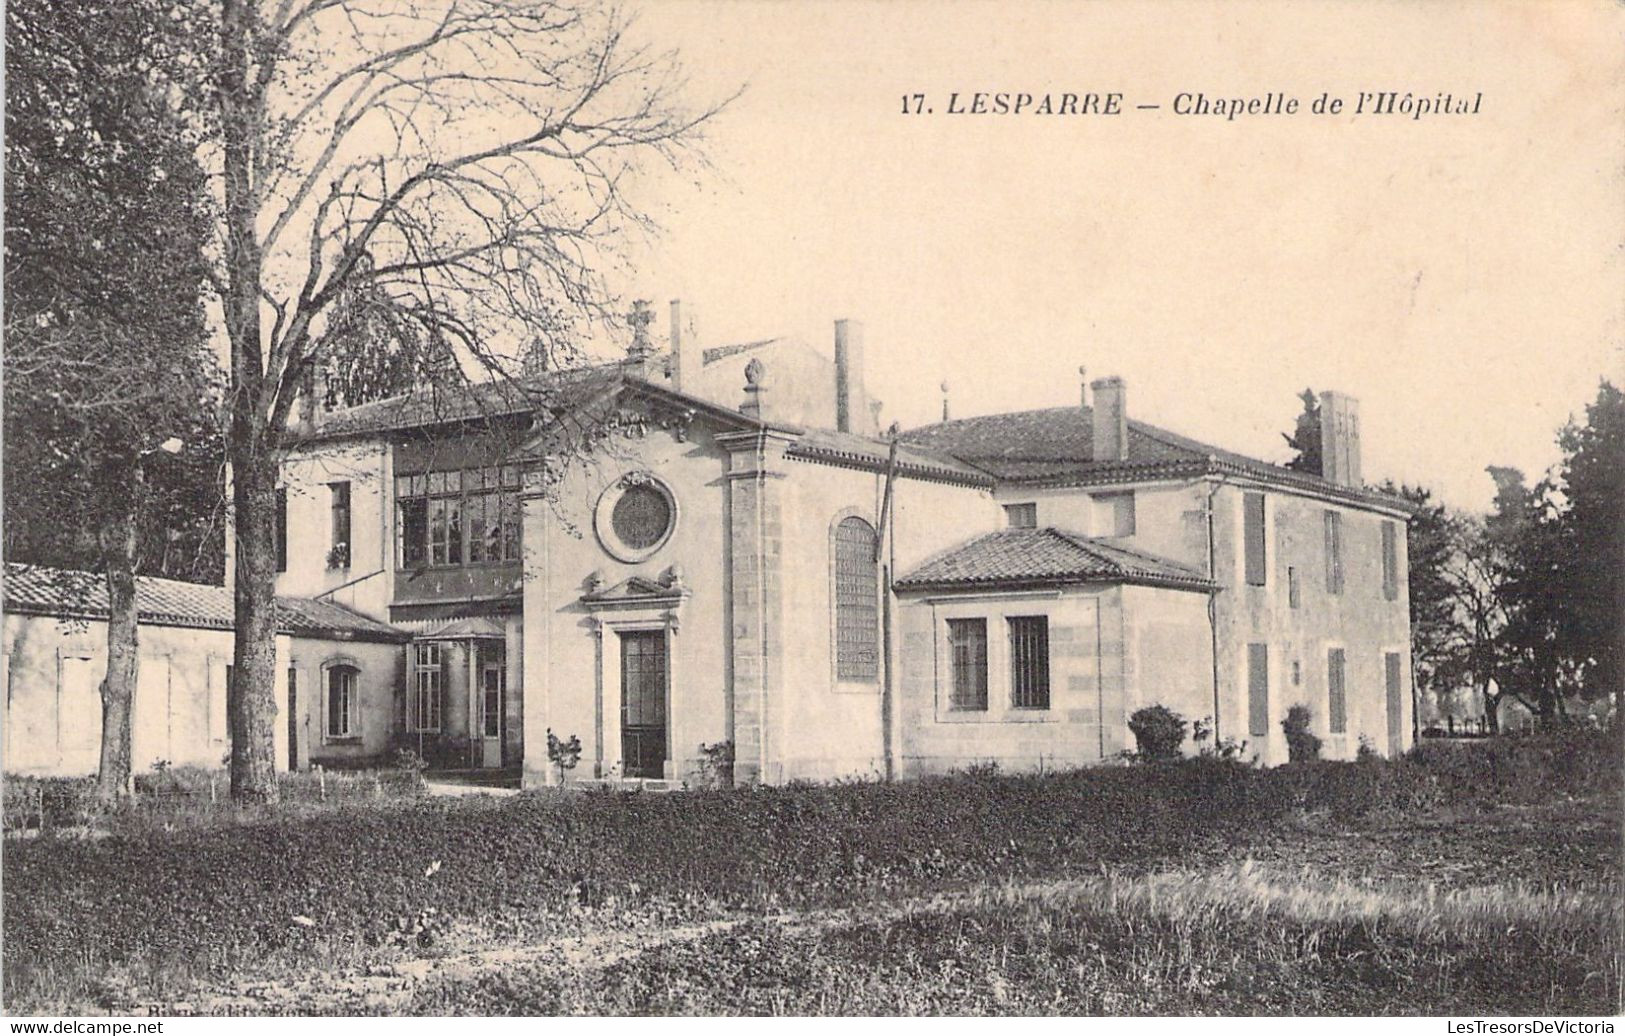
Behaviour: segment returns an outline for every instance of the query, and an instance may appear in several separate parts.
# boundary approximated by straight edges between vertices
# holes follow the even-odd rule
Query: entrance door
[[[667,662],[665,630],[621,632],[621,714],[623,771],[626,777],[657,778],[665,777]]]
[[[481,750],[480,765],[486,768],[500,768],[502,764],[502,730],[506,688],[505,665],[500,662],[489,662],[481,667],[480,680],[479,713],[478,720]]]

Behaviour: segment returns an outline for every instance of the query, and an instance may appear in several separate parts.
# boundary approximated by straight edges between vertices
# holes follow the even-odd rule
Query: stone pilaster
[[[549,657],[549,621],[552,611],[548,597],[548,539],[550,505],[542,488],[543,471],[540,466],[526,468],[521,498],[522,613],[519,632],[521,664],[522,782],[526,788],[554,783],[556,776],[548,761],[546,733],[550,723],[548,703]]]
[[[783,770],[784,652],[785,604],[783,594],[782,533],[785,451],[793,438],[766,429],[717,436],[717,440],[729,453],[729,503],[728,554],[732,591],[732,623],[730,633],[735,780],[740,783],[779,783]]]

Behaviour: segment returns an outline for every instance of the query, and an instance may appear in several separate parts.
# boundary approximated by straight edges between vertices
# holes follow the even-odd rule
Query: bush
[[[1182,745],[1186,737],[1186,722],[1183,717],[1162,705],[1154,705],[1139,709],[1131,716],[1128,725],[1138,744],[1138,758],[1150,762],[1180,759]]]
[[[1298,704],[1290,707],[1285,718],[1281,722],[1289,750],[1289,761],[1295,763],[1319,760],[1322,741],[1310,730],[1311,714],[1307,706]]]

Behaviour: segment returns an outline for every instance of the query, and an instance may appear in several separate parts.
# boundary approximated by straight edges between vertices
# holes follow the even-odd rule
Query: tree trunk
[[[232,798],[245,802],[274,802],[277,794],[274,753],[275,694],[277,622],[274,593],[274,547],[273,536],[275,464],[255,451],[233,449],[233,454],[251,453],[234,464],[233,500],[236,522],[234,605],[236,632],[234,640],[234,669],[229,691],[228,709],[232,747],[230,771]]]
[[[139,668],[139,625],[135,575],[137,544],[137,521],[144,474],[137,459],[131,491],[115,523],[102,531],[102,556],[108,593],[109,611],[107,630],[107,669],[100,688],[102,707],[102,727],[97,792],[106,801],[130,794],[132,775],[132,713]]]
[[[1500,735],[1499,712],[1500,697],[1499,693],[1491,696],[1487,683],[1481,690],[1481,696],[1484,706],[1485,721],[1490,735]]]

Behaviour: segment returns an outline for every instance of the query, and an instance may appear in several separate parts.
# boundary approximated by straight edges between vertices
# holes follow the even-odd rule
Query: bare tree
[[[559,311],[590,322],[612,319],[614,302],[602,276],[628,233],[652,228],[634,196],[641,171],[688,168],[703,124],[722,104],[688,107],[677,56],[632,44],[628,19],[614,8],[567,0],[224,0],[206,18],[213,50],[205,95],[221,204],[216,279],[230,351],[229,455],[233,471],[236,641],[230,714],[233,795],[250,801],[274,797],[272,738],[274,661],[273,556],[274,485],[279,454],[290,442],[290,415],[301,385],[342,341],[323,332],[330,311],[343,296],[384,294],[431,341],[451,348],[461,371],[477,379],[508,373],[520,345],[547,351],[551,367],[571,366],[577,345],[560,330]]]

